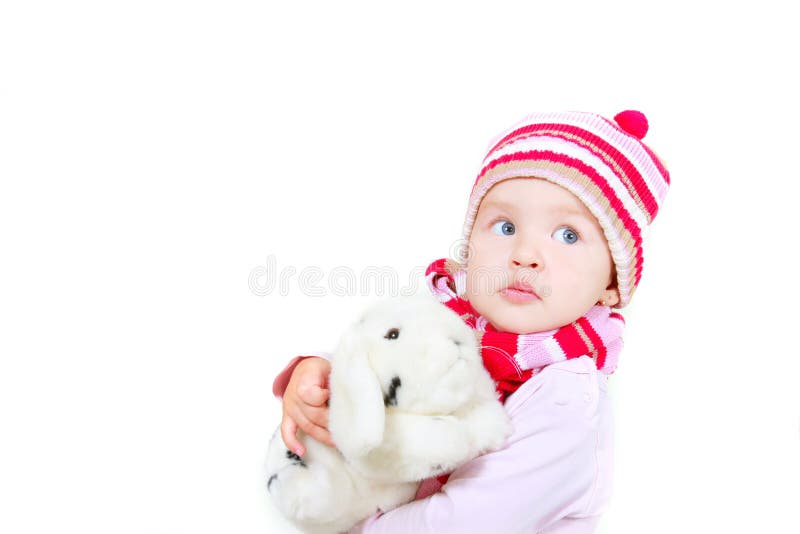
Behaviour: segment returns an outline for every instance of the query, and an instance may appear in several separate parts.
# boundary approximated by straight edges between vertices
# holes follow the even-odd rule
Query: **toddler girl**
[[[612,310],[628,304],[642,274],[642,239],[666,196],[670,176],[658,158],[641,140],[649,128],[643,113],[627,110],[609,120],[595,114],[574,112],[533,114],[494,139],[472,189],[464,226],[464,244],[458,258],[436,260],[427,269],[426,278],[431,291],[475,329],[485,364],[516,429],[504,447],[473,460],[448,475],[422,482],[415,501],[385,513],[378,511],[350,532],[433,533],[493,533],[498,532],[591,533],[609,502],[612,468],[612,424],[606,379],[614,371],[622,344],[623,316]],[[295,435],[298,426],[315,439],[332,444],[327,428],[327,376],[331,367],[323,357],[297,357],[276,379],[272,391],[283,400],[282,438],[299,456],[305,453]]]

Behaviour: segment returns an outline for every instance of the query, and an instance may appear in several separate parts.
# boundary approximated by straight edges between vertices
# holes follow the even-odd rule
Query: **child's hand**
[[[281,433],[284,443],[299,456],[303,456],[307,452],[296,436],[298,426],[307,434],[318,441],[335,447],[331,435],[327,428],[328,424],[328,412],[327,401],[330,394],[327,383],[331,368],[329,362],[323,358],[315,357],[310,357],[302,360],[294,369],[283,396],[283,418],[281,424]]]

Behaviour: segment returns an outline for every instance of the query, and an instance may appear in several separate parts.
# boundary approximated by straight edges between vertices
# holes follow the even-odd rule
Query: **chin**
[[[521,334],[533,333],[551,329],[540,321],[519,317],[525,312],[522,310],[510,312],[494,319],[487,318],[492,325],[497,329],[506,332]]]
[[[542,308],[543,303],[539,301],[520,305],[509,303],[498,296],[499,301],[482,298],[474,298],[470,300],[475,310],[479,313],[496,329],[500,331],[521,334],[535,333],[555,329],[558,325],[553,325],[553,318],[547,310]]]

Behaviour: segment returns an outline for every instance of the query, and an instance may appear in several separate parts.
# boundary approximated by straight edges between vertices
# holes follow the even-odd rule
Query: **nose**
[[[539,266],[539,262],[535,261],[524,261],[526,260],[521,261],[513,260],[514,265],[518,267],[529,267],[533,269],[537,269]]]
[[[537,246],[530,240],[519,239],[512,250],[511,259],[514,266],[522,268],[529,267],[533,269],[538,269],[542,263],[541,255]]]

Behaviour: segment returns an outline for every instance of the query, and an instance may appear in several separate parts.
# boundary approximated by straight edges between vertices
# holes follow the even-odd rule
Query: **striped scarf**
[[[586,355],[591,356],[600,372],[608,376],[614,372],[622,346],[623,317],[607,306],[595,305],[586,314],[570,324],[550,331],[522,334],[498,331],[462,297],[465,289],[466,273],[455,260],[439,259],[430,264],[426,271],[426,280],[429,288],[436,297],[449,308],[457,313],[476,333],[484,365],[494,380],[499,400],[503,402],[526,381],[549,364]]]

